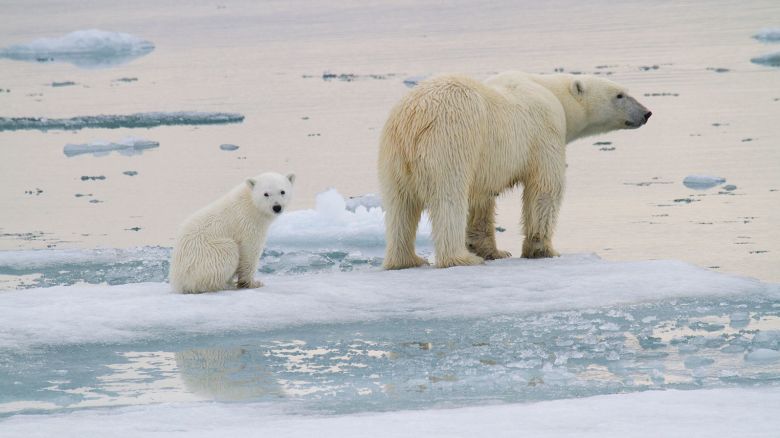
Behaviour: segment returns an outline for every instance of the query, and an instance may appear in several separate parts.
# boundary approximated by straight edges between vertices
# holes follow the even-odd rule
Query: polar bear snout
[[[272,208],[272,209],[276,214],[280,214],[282,211],[282,206],[278,204],[275,204]]]

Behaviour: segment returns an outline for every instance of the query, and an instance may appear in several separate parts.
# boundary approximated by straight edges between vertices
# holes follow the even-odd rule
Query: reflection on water
[[[130,345],[83,345],[79,347],[39,349],[22,353],[0,353],[0,412],[7,414],[100,406],[196,400],[251,401],[282,403],[325,413],[338,413],[478,404],[493,401],[521,401],[553,399],[662,388],[703,388],[742,385],[777,385],[780,379],[780,304],[760,298],[721,300],[679,300],[633,306],[495,317],[479,320],[394,320],[368,323],[313,325],[275,331],[178,338]]]

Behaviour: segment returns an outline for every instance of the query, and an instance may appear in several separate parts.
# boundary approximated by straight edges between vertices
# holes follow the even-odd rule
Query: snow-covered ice
[[[780,28],[762,28],[752,37],[758,40],[764,42],[780,42]]]
[[[159,147],[159,142],[136,137],[125,137],[116,142],[112,142],[100,140],[84,144],[67,144],[63,149],[64,154],[69,157],[84,154],[92,154],[96,156],[108,155],[111,151],[117,151],[123,155],[137,155],[143,153],[144,150]]]
[[[684,178],[683,183],[686,187],[693,189],[699,190],[703,190],[711,188],[723,183],[727,181],[725,178],[713,176],[703,175],[689,175]]]
[[[78,130],[88,128],[102,128],[106,129],[127,128],[147,128],[168,125],[201,125],[238,123],[244,121],[244,116],[237,113],[207,112],[181,111],[179,112],[149,112],[124,115],[110,115],[80,116],[62,119],[39,117],[0,117],[0,131],[29,130]]]
[[[780,417],[775,413],[780,401],[780,389],[725,389],[682,391],[651,391],[639,393],[607,395],[532,403],[374,413],[361,415],[313,416],[290,415],[267,404],[201,403],[179,403],[132,407],[109,410],[97,409],[48,416],[32,415],[18,416],[0,421],[5,437],[51,436],[64,437],[104,437],[110,431],[111,437],[166,437],[185,436],[189,438],[214,436],[321,437],[355,438],[369,435],[376,438],[405,437],[447,438],[460,437],[587,437],[679,438],[727,436],[746,438],[773,437],[780,428]]]
[[[609,306],[686,297],[767,296],[780,299],[780,287],[751,279],[715,273],[684,263],[675,261],[609,262],[592,255],[573,255],[544,261],[513,259],[492,262],[484,266],[443,269],[423,269],[263,277],[266,286],[258,290],[246,290],[196,296],[172,294],[167,283],[143,283],[113,286],[95,285],[57,287],[2,292],[0,303],[0,348],[24,348],[37,345],[153,339],[173,333],[211,333],[226,330],[275,329],[306,324],[366,321],[397,318],[433,318],[482,317],[505,314],[582,309],[594,306]]]
[[[93,68],[110,67],[123,64],[152,52],[155,48],[154,44],[136,36],[125,33],[92,29],[75,31],[60,37],[40,38],[25,44],[18,44],[0,49],[0,57],[17,60],[38,62],[59,61],[68,62],[83,68]]]

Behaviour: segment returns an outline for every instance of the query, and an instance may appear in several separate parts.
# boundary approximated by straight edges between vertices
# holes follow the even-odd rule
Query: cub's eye
[[[269,197],[269,193],[265,192],[267,193],[264,193],[265,198],[266,197]]]
[[[621,93],[617,95],[616,97],[617,99],[621,99],[625,96]]]
[[[283,189],[281,192],[281,195],[285,195],[285,191]]]

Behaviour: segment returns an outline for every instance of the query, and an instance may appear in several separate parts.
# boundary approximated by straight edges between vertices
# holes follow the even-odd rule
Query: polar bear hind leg
[[[197,271],[190,269],[186,272],[187,277],[182,280],[182,293],[194,293],[211,292],[236,288],[231,284],[237,270],[239,262],[239,249],[237,244],[229,239],[218,239],[200,245],[191,256],[197,259],[201,257],[205,259],[194,265],[198,267]]]

